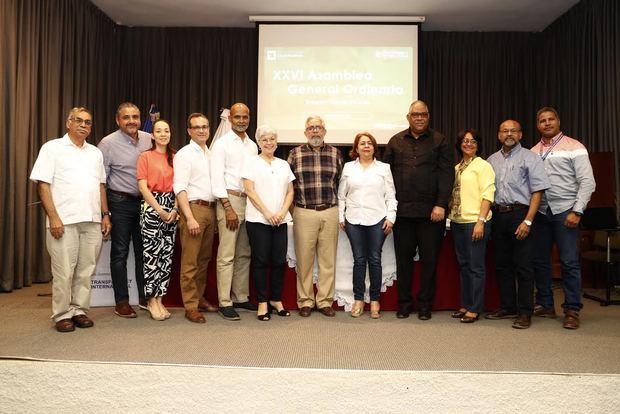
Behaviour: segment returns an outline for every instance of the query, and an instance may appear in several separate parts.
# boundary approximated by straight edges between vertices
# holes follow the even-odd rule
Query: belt
[[[188,202],[191,204],[195,204],[208,207],[213,208],[216,206],[216,202],[214,201],[207,201],[199,199],[197,200],[193,200]]]
[[[529,208],[529,206],[521,204],[510,204],[508,205],[496,205],[492,208],[497,212],[502,213],[510,212],[515,210],[519,210]]]
[[[228,194],[233,195],[239,197],[247,197],[247,194],[243,192],[233,190],[229,189],[226,190]]]
[[[295,206],[306,209],[310,209],[314,210],[319,211],[325,210],[336,206],[338,204],[325,204],[307,205],[299,203],[295,203]]]
[[[108,191],[114,194],[120,195],[127,198],[138,200],[142,200],[142,196],[140,195],[136,195],[129,193],[108,189]]]

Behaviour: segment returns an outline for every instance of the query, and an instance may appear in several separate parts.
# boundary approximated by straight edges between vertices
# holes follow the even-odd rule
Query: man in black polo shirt
[[[397,318],[407,318],[411,312],[413,303],[412,288],[413,259],[418,248],[421,262],[420,290],[417,296],[418,308],[418,318],[422,320],[430,319],[435,290],[436,266],[445,227],[445,219],[454,179],[454,150],[448,139],[438,132],[429,128],[430,115],[427,105],[419,100],[412,103],[406,116],[410,127],[398,133],[391,138],[385,150],[384,161],[390,164],[396,188],[396,197],[398,201],[397,220],[394,229],[394,241],[397,266],[398,306]]]

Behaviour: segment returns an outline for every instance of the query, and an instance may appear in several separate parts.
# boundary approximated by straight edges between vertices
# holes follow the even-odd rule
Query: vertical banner
[[[115,302],[110,270],[110,253],[111,241],[103,241],[102,248],[94,274],[91,280],[91,307],[104,306],[115,306]],[[130,247],[127,262],[127,276],[130,300],[129,301],[131,305],[138,305],[139,299],[135,277],[135,264],[133,248],[133,244],[130,244]]]

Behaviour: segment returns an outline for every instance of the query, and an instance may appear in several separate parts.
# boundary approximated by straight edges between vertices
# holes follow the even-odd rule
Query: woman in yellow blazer
[[[490,232],[491,206],[494,199],[495,187],[495,174],[491,165],[479,156],[482,144],[478,133],[472,129],[467,129],[459,132],[456,144],[456,148],[463,159],[455,166],[455,178],[451,201],[449,218],[451,223],[456,254],[460,270],[461,292],[461,308],[457,311],[452,313],[452,318],[459,318],[462,323],[472,323],[476,321],[483,309],[484,301],[486,247]]]

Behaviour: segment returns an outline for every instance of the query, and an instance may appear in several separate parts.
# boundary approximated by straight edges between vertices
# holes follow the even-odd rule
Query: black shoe
[[[430,320],[432,316],[431,311],[426,309],[422,309],[418,311],[418,319],[423,320]]]
[[[270,313],[265,313],[267,314],[257,315],[257,319],[260,321],[268,321],[272,318],[271,317]]]
[[[508,311],[501,309],[499,309],[494,312],[485,315],[485,319],[495,320],[506,319],[513,319],[517,317],[517,313],[512,311]]]
[[[469,316],[465,315],[464,316],[460,318],[460,322],[463,323],[472,323],[478,320],[479,320],[479,314],[475,314],[477,315],[474,317]]]
[[[258,306],[248,301],[244,302],[233,302],[233,307],[237,309],[242,309],[252,311],[256,311],[258,310]]]
[[[408,318],[410,316],[410,312],[408,309],[404,308],[401,308],[397,311],[396,316],[397,318],[402,319]]]
[[[238,314],[235,310],[233,306],[228,306],[224,307],[220,307],[219,310],[220,315],[225,319],[233,321],[241,320]]]
[[[285,309],[280,310],[278,311],[275,307],[270,304],[268,306],[269,311],[267,312],[270,313],[275,312],[278,316],[283,317],[288,317],[291,315],[289,311]]]
[[[462,311],[458,310],[460,311],[455,311],[451,313],[451,318],[454,318],[459,319],[465,316],[466,312],[467,311]]]

